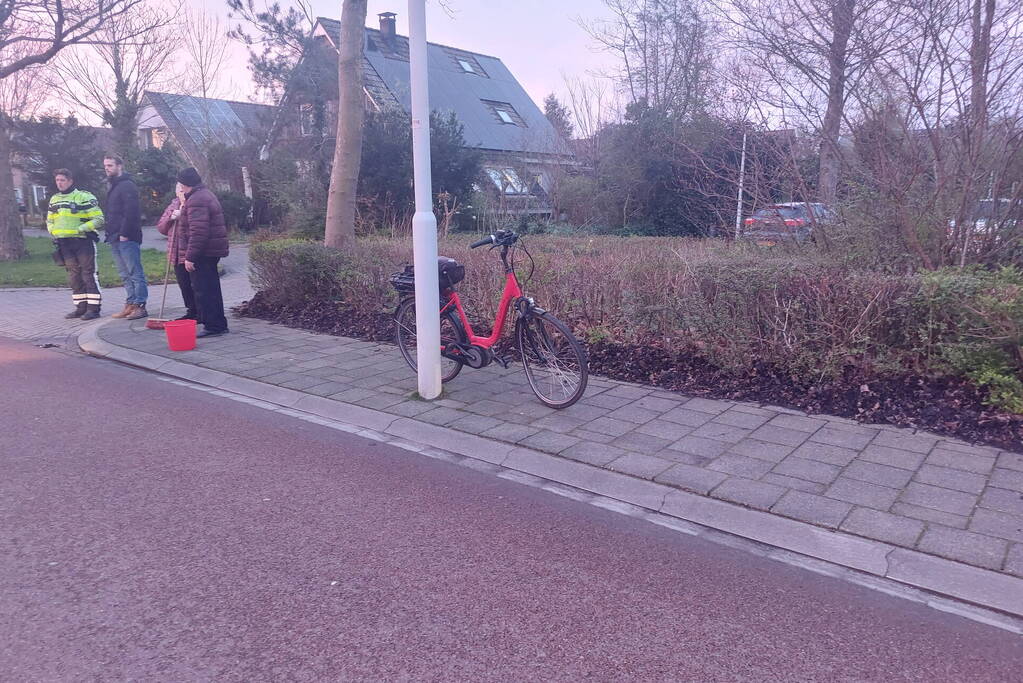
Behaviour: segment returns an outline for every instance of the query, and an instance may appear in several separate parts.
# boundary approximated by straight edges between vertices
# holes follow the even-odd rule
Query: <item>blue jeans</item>
[[[114,240],[110,244],[116,267],[125,287],[127,304],[144,305],[148,298],[148,291],[145,274],[141,262],[141,244],[134,241],[124,241]]]

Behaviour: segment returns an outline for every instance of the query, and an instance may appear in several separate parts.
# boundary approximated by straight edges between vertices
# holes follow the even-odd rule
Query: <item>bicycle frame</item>
[[[490,348],[501,338],[507,317],[508,310],[512,302],[522,297],[522,292],[514,272],[507,262],[506,253],[502,253],[501,257],[505,267],[506,279],[502,296],[493,328],[493,333],[488,337],[482,337],[475,335],[463,308],[458,293],[453,291],[441,311],[442,315],[453,307],[457,312],[470,343],[485,348]]]

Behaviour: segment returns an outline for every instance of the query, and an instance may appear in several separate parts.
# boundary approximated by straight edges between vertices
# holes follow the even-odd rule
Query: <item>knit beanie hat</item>
[[[183,185],[193,188],[201,184],[201,178],[195,167],[189,167],[180,171],[177,176],[177,181]]]

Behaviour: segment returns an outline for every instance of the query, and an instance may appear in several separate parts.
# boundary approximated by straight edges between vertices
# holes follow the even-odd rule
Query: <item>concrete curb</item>
[[[99,337],[98,329],[109,321],[98,321],[81,332],[77,343],[86,353],[325,419],[341,422],[377,435],[438,450],[602,496],[649,511],[880,578],[1017,617],[1023,619],[1023,579],[841,532],[827,529],[570,460],[506,443],[363,407],[316,396],[110,344]]]

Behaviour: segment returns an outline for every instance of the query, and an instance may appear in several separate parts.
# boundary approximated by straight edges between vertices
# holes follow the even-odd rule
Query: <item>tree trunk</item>
[[[15,201],[11,163],[12,150],[11,146],[10,131],[5,117],[0,116],[0,261],[9,261],[21,259],[26,255],[24,236]]]
[[[818,183],[818,196],[820,201],[828,205],[833,205],[836,199],[841,159],[839,140],[844,109],[848,43],[853,29],[855,0],[838,0],[832,7],[832,39],[828,56],[829,68],[828,101],[826,112],[822,123],[820,153],[820,165]]]
[[[355,219],[358,181],[362,151],[363,126],[365,117],[363,64],[365,41],[365,24],[367,12],[367,0],[344,0],[342,7],[338,68],[339,78],[339,99],[335,151],[329,186],[325,232],[325,246],[339,249],[351,246],[355,239]]]

